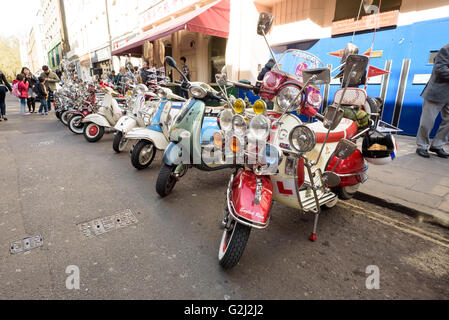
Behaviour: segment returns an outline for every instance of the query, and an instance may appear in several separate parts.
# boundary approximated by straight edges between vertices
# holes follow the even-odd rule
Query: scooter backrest
[[[367,98],[367,94],[365,90],[358,88],[347,88],[342,101],[342,105],[346,105],[361,106],[365,105]],[[334,103],[339,103],[341,99],[345,89],[341,89],[336,92],[334,99]]]
[[[112,99],[112,95],[108,94],[105,94],[103,99],[102,106],[103,106],[107,108],[111,106],[113,98]]]

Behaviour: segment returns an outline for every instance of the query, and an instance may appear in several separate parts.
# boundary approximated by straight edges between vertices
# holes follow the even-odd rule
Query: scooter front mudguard
[[[273,188],[271,180],[269,176],[257,176],[254,172],[247,170],[242,170],[236,175],[230,183],[227,196],[228,208],[231,214],[238,222],[255,228],[262,229],[268,226],[270,218],[270,214],[273,198]]]
[[[368,167],[365,163],[363,156],[360,150],[357,149],[351,156],[346,159],[340,161],[334,171],[341,178],[341,182],[339,187],[345,187],[354,186],[358,184],[366,182],[367,176],[366,172]],[[327,170],[330,171],[333,169],[338,162],[338,159],[334,156],[329,162],[327,166]]]
[[[125,135],[125,139],[132,140],[146,140],[151,141],[158,150],[166,150],[166,147],[167,149],[169,143],[165,136],[161,133],[157,131],[152,130],[145,128],[135,128],[131,130]]]
[[[92,114],[90,115],[89,115],[82,120],[82,123],[94,123],[98,125],[103,127],[110,128],[111,126],[104,116],[97,114]]]
[[[181,153],[181,145],[182,144],[178,143],[171,142],[166,149],[164,153],[163,162],[165,164],[169,166],[177,166],[182,162]]]
[[[123,132],[125,134],[129,132],[137,126],[137,122],[135,118],[127,116],[123,116],[125,117],[121,117],[115,126],[114,129],[117,131]]]

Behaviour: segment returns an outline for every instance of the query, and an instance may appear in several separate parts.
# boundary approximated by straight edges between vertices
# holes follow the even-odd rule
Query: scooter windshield
[[[284,52],[279,59],[277,67],[275,66],[272,71],[280,73],[297,80],[301,83],[303,83],[302,70],[313,68],[319,68],[324,67],[323,62],[319,58],[312,54],[305,51],[295,49],[291,49]]]

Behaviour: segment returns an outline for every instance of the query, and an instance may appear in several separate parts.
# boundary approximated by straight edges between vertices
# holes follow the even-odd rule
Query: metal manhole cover
[[[121,229],[138,223],[138,221],[130,209],[128,209],[121,212],[119,212],[113,215],[102,218],[98,218],[88,222],[78,224],[78,227],[83,234],[86,238],[90,238],[98,236],[108,232]]]
[[[43,245],[43,239],[41,235],[34,235],[36,236],[26,238],[12,242],[10,248],[10,253],[15,255],[24,252],[40,247]]]

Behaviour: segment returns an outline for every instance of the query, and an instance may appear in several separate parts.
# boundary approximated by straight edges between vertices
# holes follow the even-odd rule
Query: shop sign
[[[165,0],[163,1],[155,1],[154,0],[155,4],[141,14],[140,19],[140,24],[142,29],[146,29],[153,23],[178,12],[188,7],[196,4],[200,2],[200,0]]]
[[[399,14],[399,10],[395,10],[382,13],[369,15],[363,17],[358,21],[354,18],[337,21],[332,23],[332,36],[342,34],[351,33],[355,31],[361,31],[384,27],[393,26],[397,25],[398,21]]]
[[[113,50],[116,50],[127,45],[130,41],[131,40],[138,34],[134,33],[124,39],[122,39],[118,41],[114,41],[113,44]]]

